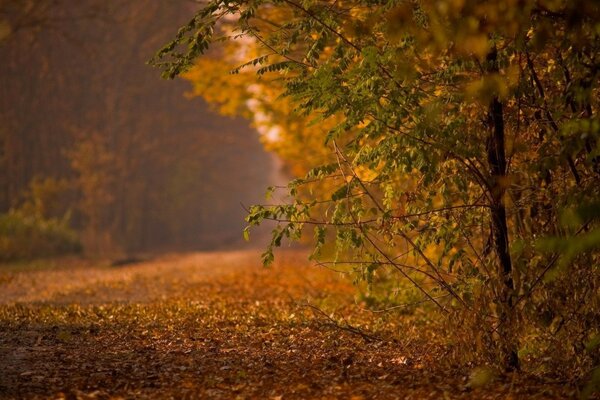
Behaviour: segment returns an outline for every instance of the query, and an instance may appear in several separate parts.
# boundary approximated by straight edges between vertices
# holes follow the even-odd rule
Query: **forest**
[[[158,251],[214,248],[223,241],[239,239],[245,212],[239,204],[243,193],[248,203],[262,198],[272,161],[261,149],[260,143],[244,121],[213,117],[205,103],[186,99],[186,85],[163,82],[145,63],[162,43],[169,39],[176,25],[184,22],[190,10],[186,2],[118,1],[83,0],[73,4],[66,1],[3,1],[0,15],[16,25],[13,33],[4,38],[0,48],[1,124],[0,193],[1,231],[0,259],[8,260],[73,251],[83,247],[88,254],[113,254],[115,258]],[[219,167],[241,171],[231,178],[219,176]],[[6,232],[12,229],[22,229],[24,237],[9,240]],[[36,243],[27,235],[40,236]]]
[[[582,0],[212,0],[126,1],[0,0],[0,146],[0,357],[8,367],[0,382],[0,398],[89,398],[451,399],[595,399],[600,393],[600,3]]]

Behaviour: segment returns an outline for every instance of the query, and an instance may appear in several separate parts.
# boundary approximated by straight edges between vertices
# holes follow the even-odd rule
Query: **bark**
[[[511,332],[514,310],[514,285],[512,275],[512,262],[510,254],[506,210],[503,200],[506,190],[507,164],[505,150],[505,131],[503,109],[503,105],[498,97],[493,97],[489,107],[489,134],[487,144],[487,157],[491,178],[491,216],[494,251],[498,259],[498,274],[502,281],[502,288],[499,300],[499,332],[506,370],[519,370],[519,362],[516,343]],[[495,46],[487,56],[488,71],[492,73],[498,72],[497,59],[497,51]]]

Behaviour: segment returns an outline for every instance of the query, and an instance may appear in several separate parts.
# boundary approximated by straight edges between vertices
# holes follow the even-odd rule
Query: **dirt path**
[[[22,303],[83,304],[99,304],[109,302],[147,302],[172,297],[176,294],[180,295],[192,286],[205,282],[216,276],[221,276],[233,273],[241,273],[245,270],[251,269],[256,270],[259,263],[259,254],[253,251],[232,251],[228,252],[199,253],[164,256],[156,260],[129,264],[124,266],[111,266],[107,263],[77,265],[71,260],[67,261],[67,265],[54,264],[53,268],[35,271],[4,273],[0,270],[0,283],[2,283],[0,294],[0,304]]]
[[[498,379],[483,388],[469,388],[468,371],[452,369],[440,363],[438,351],[414,325],[358,313],[353,301],[353,288],[337,275],[308,265],[303,254],[285,252],[271,270],[260,268],[259,254],[251,251],[228,252],[168,256],[154,261],[120,267],[85,265],[81,262],[22,272],[0,271],[0,398],[55,398],[82,399],[137,398],[293,399],[316,398],[370,399],[507,398],[565,398],[577,395],[571,388],[541,383],[525,379]],[[338,321],[347,321],[353,326],[386,338],[382,341],[364,336],[333,325],[331,320],[311,306],[327,310]]]

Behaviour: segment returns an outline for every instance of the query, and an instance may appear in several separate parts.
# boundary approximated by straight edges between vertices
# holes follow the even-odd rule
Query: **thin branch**
[[[529,52],[526,52],[526,60],[529,70],[530,68],[531,75],[539,94],[543,102],[544,107],[544,111],[552,129],[556,132],[558,132],[559,128],[552,115],[548,109],[548,106],[543,87],[535,70],[533,63],[529,54]],[[571,155],[567,155],[567,162],[570,170],[578,186],[581,182],[581,179]]]
[[[428,299],[424,299],[422,300],[410,303],[406,303],[395,306],[389,307],[388,308],[372,310],[372,309],[361,308],[361,310],[373,313],[384,313],[398,309],[406,308],[409,307],[422,304],[431,301]],[[443,295],[433,297],[436,299],[444,298],[450,296],[452,296],[448,293]]]
[[[406,278],[442,310],[448,312],[445,307],[435,300],[434,298],[400,267],[395,265],[389,256],[375,243],[361,224],[358,226],[362,233],[373,247],[379,253],[385,258]],[[436,282],[460,301],[464,304],[463,300],[459,297],[440,274],[433,264],[425,255],[422,251],[404,232],[400,232],[400,236],[406,240],[423,258],[432,269],[437,276]],[[354,169],[350,166],[350,170],[354,177],[367,193],[380,212],[384,213],[385,211],[375,198],[361,181]],[[334,140],[333,142],[337,157],[341,158],[346,164],[350,165]],[[353,218],[355,217],[351,214]]]
[[[329,324],[338,329],[340,329],[360,336],[367,341],[383,341],[385,340],[377,336],[369,334],[358,328],[350,324],[343,318],[343,326],[341,324],[319,308],[309,303],[302,304],[300,305],[309,308],[316,314],[323,316]]]

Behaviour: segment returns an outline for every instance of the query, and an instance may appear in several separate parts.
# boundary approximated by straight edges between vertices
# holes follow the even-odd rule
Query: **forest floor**
[[[454,368],[444,361],[444,350],[426,324],[419,324],[413,319],[388,318],[365,311],[354,300],[354,288],[341,275],[308,264],[305,254],[295,251],[282,252],[272,269],[260,267],[259,254],[251,250],[165,256],[155,260],[117,267],[75,260],[13,267],[0,267],[0,398],[107,399],[111,398],[292,399],[528,399],[577,398],[577,387],[541,381],[525,374],[502,376],[487,380],[485,385],[474,385],[469,368]]]

